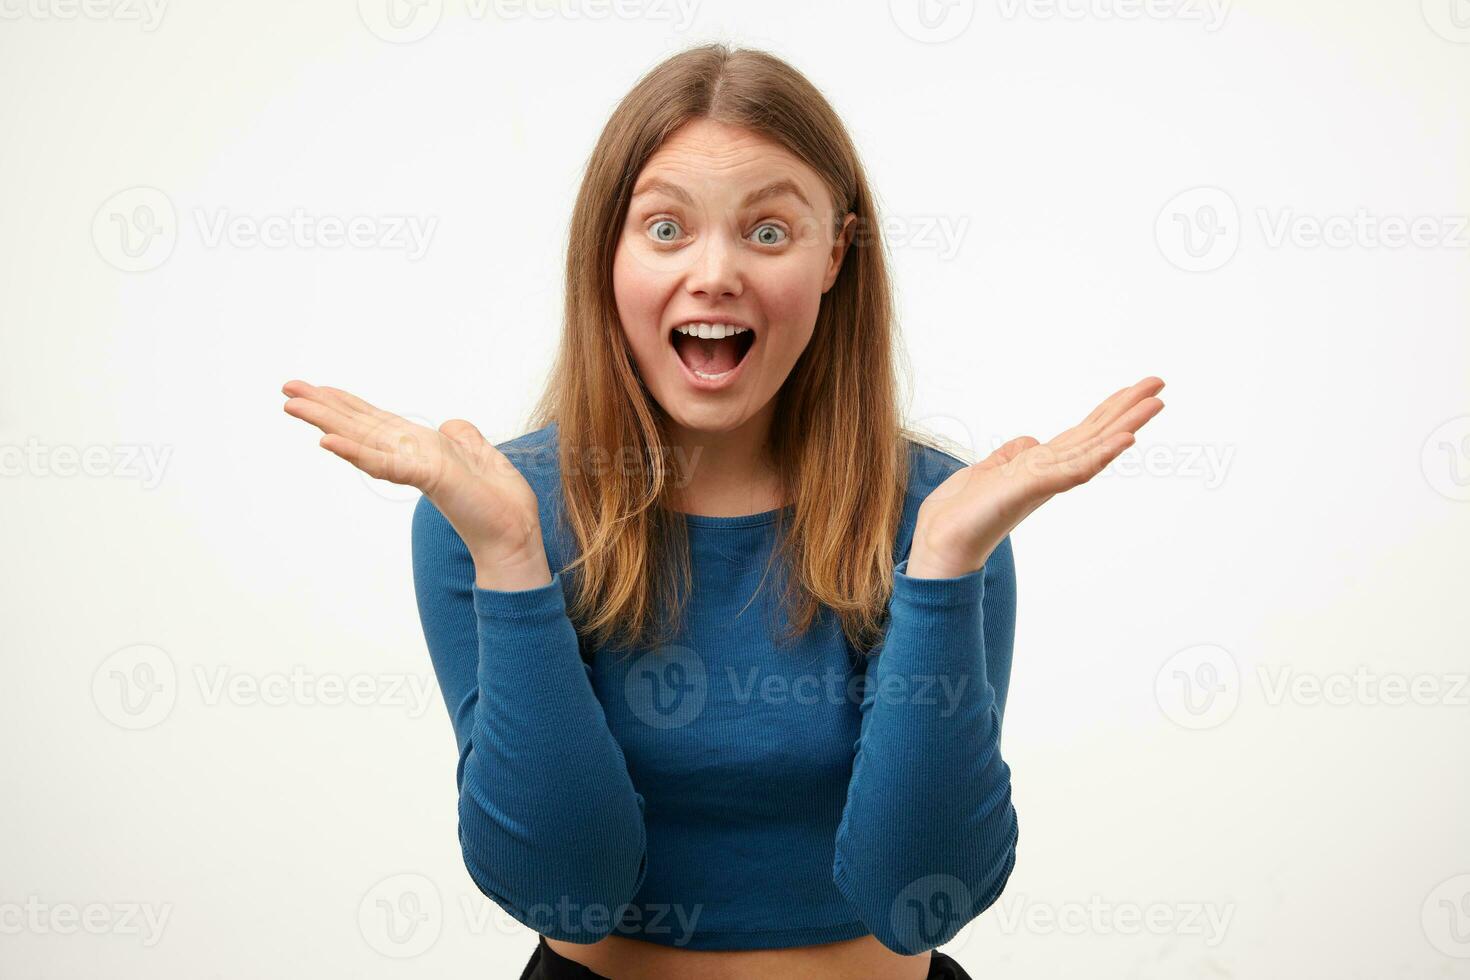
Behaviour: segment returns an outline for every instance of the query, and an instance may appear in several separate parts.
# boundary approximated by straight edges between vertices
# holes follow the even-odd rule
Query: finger
[[[385,411],[364,401],[352,392],[326,385],[314,385],[299,378],[294,378],[281,385],[281,394],[302,398],[312,398],[345,411],[359,411],[370,416],[384,416]]]
[[[1043,476],[1043,485],[1053,492],[1062,492],[1087,482],[1097,475],[1129,446],[1133,444],[1135,438],[1131,432],[1124,431],[1097,439],[1084,446],[1075,447],[1054,458]]]
[[[1106,425],[1098,435],[1099,439],[1106,438],[1123,431],[1135,432],[1161,411],[1164,406],[1163,401],[1155,397],[1146,397],[1129,408],[1110,423]]]
[[[1055,436],[1047,444],[1060,450],[1087,442],[1093,438],[1102,422],[1122,400],[1126,399],[1134,385],[1119,389],[1102,402],[1082,421]]]
[[[351,463],[370,476],[404,485],[420,486],[426,476],[426,464],[421,458],[384,452],[335,434],[323,435],[319,443],[322,447]]]
[[[341,435],[356,440],[362,440],[368,428],[360,416],[346,414],[340,410],[308,396],[294,396],[284,403],[283,408],[286,413],[316,426],[326,433]]]
[[[330,401],[339,403],[349,409],[377,418],[385,417],[392,414],[384,410],[380,409],[357,396],[345,390],[333,387],[318,387],[317,391],[323,393]]]
[[[1106,437],[1094,447],[1090,460],[1092,467],[1079,482],[1087,482],[1103,470],[1125,450],[1136,442],[1134,434],[1130,431],[1122,431]]]
[[[1151,376],[1133,384],[1119,389],[1097,406],[1093,411],[1077,428],[1080,429],[1106,422],[1122,411],[1126,410],[1127,406],[1140,398],[1157,393],[1164,385],[1162,379]]]
[[[1149,397],[1132,407],[1105,429],[1084,442],[1064,448],[1058,452],[1057,459],[1068,473],[1086,473],[1085,479],[1090,479],[1099,472],[1130,444],[1134,441],[1134,433],[1145,424],[1162,409],[1164,404],[1160,399]],[[1120,441],[1120,436],[1127,436],[1126,441]]]
[[[1165,385],[1161,378],[1150,377],[1118,391],[1107,399],[1084,421],[1053,438],[1048,444],[1059,450],[1063,450],[1090,443],[1100,434],[1113,431],[1112,423],[1129,411],[1139,402],[1158,392]]]
[[[390,414],[375,407],[347,391],[329,386],[316,386],[297,379],[287,382],[282,388],[282,392],[291,396],[309,398],[337,409],[345,415],[362,414],[372,418],[386,417]]]
[[[1093,424],[1101,420],[1113,405],[1124,396],[1134,385],[1121,388],[1103,400],[1083,422],[1083,425]]]
[[[1156,397],[1148,397],[1133,406],[1104,430],[1085,442],[1062,451],[1063,470],[1072,475],[1083,475],[1081,483],[1089,480],[1104,468],[1135,440],[1135,433],[1163,409],[1164,403]]]
[[[1098,417],[1089,420],[1092,425],[1100,425],[1105,428],[1113,421],[1141,400],[1156,394],[1164,387],[1164,380],[1150,376],[1125,389],[1111,397],[1093,414]]]

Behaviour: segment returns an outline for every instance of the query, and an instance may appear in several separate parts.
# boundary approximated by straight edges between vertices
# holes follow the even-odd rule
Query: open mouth
[[[693,376],[703,381],[715,382],[733,374],[755,342],[755,332],[751,329],[712,324],[686,324],[670,332],[670,339],[677,355]]]

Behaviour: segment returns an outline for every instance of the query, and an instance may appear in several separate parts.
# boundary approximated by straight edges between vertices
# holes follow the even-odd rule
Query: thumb
[[[468,450],[475,451],[485,444],[486,440],[473,424],[463,419],[451,419],[439,427],[439,431],[456,443]]]
[[[989,468],[1001,465],[1008,462],[1021,453],[1039,444],[1038,440],[1030,436],[1021,436],[1009,441],[1000,447],[978,465],[981,468]]]

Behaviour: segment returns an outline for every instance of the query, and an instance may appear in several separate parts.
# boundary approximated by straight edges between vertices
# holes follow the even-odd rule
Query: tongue
[[[734,368],[738,362],[738,342],[733,336],[718,340],[694,338],[684,334],[674,333],[674,342],[677,353],[686,366],[706,374],[720,374]]]

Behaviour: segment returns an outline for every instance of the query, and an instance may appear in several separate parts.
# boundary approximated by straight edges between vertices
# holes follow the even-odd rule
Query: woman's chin
[[[671,419],[686,432],[710,435],[720,435],[738,430],[748,419],[747,414],[730,407],[698,406],[678,405],[670,415]]]

